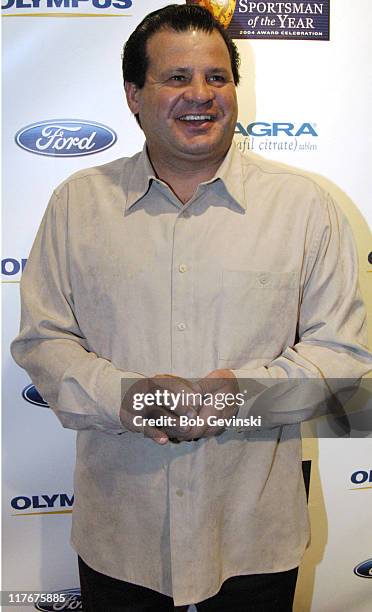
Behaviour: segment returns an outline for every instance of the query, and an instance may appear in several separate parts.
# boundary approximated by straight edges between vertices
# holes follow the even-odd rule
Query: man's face
[[[147,42],[147,52],[149,63],[144,87],[140,90],[132,83],[126,83],[126,89],[128,104],[133,113],[139,113],[142,128],[145,134],[152,161],[197,163],[201,161],[212,162],[221,159],[231,144],[237,118],[237,104],[236,93],[228,50],[223,39],[217,30],[207,33],[200,30],[190,30],[183,32],[176,32],[172,30],[161,30],[152,36]]]

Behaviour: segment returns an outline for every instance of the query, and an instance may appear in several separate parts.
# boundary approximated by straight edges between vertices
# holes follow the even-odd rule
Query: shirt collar
[[[158,180],[155,173],[148,156],[146,147],[146,143],[145,143],[141,152],[137,157],[133,170],[128,183],[127,198],[125,208],[127,210],[140,200],[148,191],[152,181],[154,180]]]
[[[228,195],[245,211],[247,207],[246,202],[242,168],[242,157],[234,141],[230,147],[227,154],[215,175],[208,181],[200,184],[203,185],[211,185],[217,181],[222,183]],[[140,199],[146,195],[153,181],[161,182],[156,176],[147,153],[146,142],[141,152],[138,156],[129,181],[125,209],[127,210],[137,203]]]
[[[222,182],[228,195],[245,211],[247,207],[245,189],[245,183],[243,179],[243,173],[242,164],[243,162],[242,155],[239,151],[235,142],[232,142],[229,151],[217,171],[214,177],[205,183],[203,184],[211,184],[219,180]]]

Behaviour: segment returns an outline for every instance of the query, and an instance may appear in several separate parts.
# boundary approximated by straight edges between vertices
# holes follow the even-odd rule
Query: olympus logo
[[[81,11],[81,8],[87,4],[87,0],[26,0],[5,0],[1,9],[4,11],[11,9],[20,9],[24,11],[25,8],[32,9],[39,9],[43,10],[48,9],[76,9]],[[119,9],[127,9],[131,7],[133,3],[132,0],[88,0],[88,5],[90,5],[94,8],[102,10],[111,8],[111,7]]]
[[[56,509],[58,513],[64,513],[59,509],[64,508],[72,508],[74,500],[74,495],[69,495],[65,493],[57,493],[50,495],[44,494],[28,496],[23,496],[23,495],[14,497],[10,502],[12,509],[18,512],[29,510],[33,511],[43,509],[43,510]]]
[[[84,121],[74,120],[60,120],[56,120],[44,121],[26,126],[17,132],[15,138],[17,144],[22,148],[27,151],[41,155],[67,157],[88,155],[104,151],[113,145],[117,139],[116,133],[110,128],[102,124]]]
[[[24,270],[27,260],[27,258],[18,259],[14,258],[4,258],[1,262],[1,269],[2,275],[7,276],[12,276],[16,275]]]
[[[367,469],[369,470],[358,470],[353,473],[350,478],[351,482],[356,485],[371,484],[372,484],[372,469]]]

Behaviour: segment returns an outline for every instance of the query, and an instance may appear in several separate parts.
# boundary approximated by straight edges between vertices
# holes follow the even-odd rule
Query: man
[[[22,327],[12,347],[14,357],[28,372],[65,427],[78,429],[72,543],[79,555],[84,611],[168,610],[194,602],[199,610],[291,611],[298,565],[310,537],[302,476],[299,421],[315,413],[272,394],[270,403],[261,401],[266,382],[293,379],[359,378],[370,369],[372,359],[365,346],[365,315],[357,288],[356,254],[349,226],[329,197],[308,179],[241,156],[232,142],[237,115],[238,56],[234,45],[208,12],[196,6],[168,6],[147,16],[124,46],[123,71],[127,101],[147,138],[142,153],[76,174],[55,191],[40,228],[22,280]],[[257,413],[257,404],[267,425],[229,426],[233,418]],[[195,393],[196,401],[167,402],[182,392]],[[173,422],[147,422],[150,417],[173,416]],[[182,422],[181,416],[203,416],[202,422]],[[218,408],[216,396],[237,399]],[[222,425],[209,422],[210,417],[224,416]],[[248,401],[237,402],[239,390]]]

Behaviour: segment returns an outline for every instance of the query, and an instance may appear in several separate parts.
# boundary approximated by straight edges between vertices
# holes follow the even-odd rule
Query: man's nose
[[[214,99],[214,91],[212,86],[208,82],[205,77],[198,77],[194,76],[189,83],[185,90],[184,95],[184,99],[190,102],[194,102],[200,104],[204,104]]]

